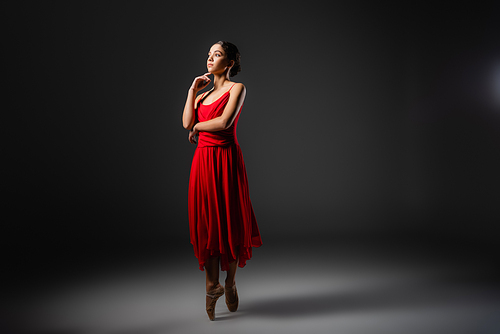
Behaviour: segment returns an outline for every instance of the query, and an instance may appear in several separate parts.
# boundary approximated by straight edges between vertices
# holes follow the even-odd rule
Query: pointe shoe
[[[230,288],[226,287],[224,288],[225,292],[225,299],[227,307],[230,312],[234,312],[238,309],[239,299],[236,287],[236,285],[231,286]]]
[[[224,294],[224,289],[219,283],[218,287],[215,288],[211,290],[206,293],[206,311],[209,318],[212,322],[215,318],[215,306],[218,299],[220,297]]]

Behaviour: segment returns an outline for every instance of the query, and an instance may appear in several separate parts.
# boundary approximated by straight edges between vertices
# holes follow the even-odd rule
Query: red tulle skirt
[[[250,199],[246,171],[240,146],[236,143],[228,146],[215,146],[197,147],[193,159],[190,176],[188,202],[190,237],[199,265],[200,270],[204,270],[205,263],[209,257],[221,257],[221,270],[227,271],[230,263],[238,260],[238,266],[243,268],[252,255],[252,247],[258,247],[262,245],[260,234]]]

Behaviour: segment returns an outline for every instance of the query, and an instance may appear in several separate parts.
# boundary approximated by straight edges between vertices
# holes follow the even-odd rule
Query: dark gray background
[[[26,3],[3,9],[7,38],[4,113],[4,202],[3,243],[11,274],[33,270],[38,275],[107,256],[142,256],[150,251],[174,256],[190,251],[187,215],[187,193],[190,164],[195,147],[189,144],[180,120],[187,91],[194,77],[205,72],[206,52],[219,39],[235,42],[242,54],[242,72],[233,79],[246,85],[247,95],[237,133],[246,163],[252,200],[265,246],[302,247],[318,242],[333,242],[345,238],[415,243],[416,247],[469,247],[490,253],[496,241],[499,213],[500,125],[498,10],[488,3],[481,5],[398,4],[366,2],[306,2],[292,4],[257,2],[177,2],[42,2]]]

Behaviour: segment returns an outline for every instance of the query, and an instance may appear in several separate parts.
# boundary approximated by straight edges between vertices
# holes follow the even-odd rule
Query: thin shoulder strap
[[[198,102],[199,103],[201,103],[208,93],[210,93],[213,89],[213,88],[207,91],[202,93],[200,98]]]
[[[212,87],[211,89],[203,93],[202,98],[203,100],[206,96],[206,94],[207,96],[209,92],[210,93],[213,89]]]
[[[229,92],[234,86],[235,85],[237,84],[235,82],[228,91]]]

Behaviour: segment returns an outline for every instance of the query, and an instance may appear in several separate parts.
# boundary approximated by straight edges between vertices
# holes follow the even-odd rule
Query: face
[[[211,48],[208,53],[207,68],[210,73],[223,73],[227,68],[231,66],[231,62],[227,58],[222,46],[218,44],[214,44]]]

